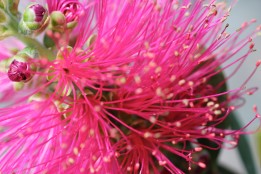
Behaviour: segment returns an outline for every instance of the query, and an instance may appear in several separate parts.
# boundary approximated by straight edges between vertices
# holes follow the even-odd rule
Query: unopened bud
[[[69,24],[67,23],[78,21],[79,17],[83,15],[84,11],[83,10],[82,4],[77,1],[67,1],[62,3],[60,8],[59,11],[61,11],[64,15],[66,19],[66,23]]]
[[[27,82],[31,79],[33,75],[33,71],[36,71],[37,68],[36,68],[35,64],[31,63],[29,63],[32,58],[37,58],[39,55],[37,50],[33,48],[29,47],[27,47],[20,51],[8,61],[7,66],[9,65],[7,74],[10,80],[16,82]]]
[[[47,26],[48,22],[48,11],[42,6],[38,4],[33,4],[29,6],[28,6],[24,12],[23,15],[22,20],[19,25],[19,27],[20,31],[24,34],[31,34],[31,32],[35,31],[42,30]]]
[[[30,65],[26,62],[22,62],[15,60],[13,60],[13,61],[9,67],[8,74],[8,76],[11,81],[18,82],[25,82],[29,81],[32,77],[32,72],[30,68]]]
[[[53,27],[62,26],[66,23],[66,19],[63,13],[59,11],[53,11],[51,14],[51,23]]]
[[[32,30],[36,30],[40,28],[43,24],[45,21],[47,17],[47,10],[42,6],[38,4],[34,4],[29,6],[28,6],[25,11],[23,15],[23,20],[28,28]]]

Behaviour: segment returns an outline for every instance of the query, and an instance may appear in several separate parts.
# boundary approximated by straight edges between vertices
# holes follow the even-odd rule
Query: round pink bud
[[[28,63],[24,62],[20,62],[16,60],[12,60],[14,61],[10,64],[8,72],[8,76],[11,81],[18,82],[25,82],[29,81],[32,77],[32,73],[30,69],[30,65]]]
[[[33,10],[35,14],[35,22],[41,22],[44,18],[47,11],[44,7],[38,4],[35,4],[29,7],[29,8]]]
[[[75,1],[70,1],[68,2],[63,2],[60,7],[60,11],[64,14],[66,18],[66,22],[68,23],[69,22],[78,21],[78,18],[82,15],[83,11],[83,7],[82,6],[79,2]]]
[[[33,4],[29,6],[25,9],[25,10],[23,14],[23,18],[22,19],[27,28],[31,30],[36,30],[42,27],[44,24],[47,18],[48,14],[47,10],[44,7],[39,4]]]

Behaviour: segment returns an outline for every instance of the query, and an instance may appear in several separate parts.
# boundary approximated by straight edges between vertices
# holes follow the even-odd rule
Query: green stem
[[[32,47],[38,50],[41,57],[45,57],[49,59],[47,60],[54,60],[55,58],[55,56],[52,51],[46,48],[40,43],[37,40],[27,36],[17,33],[13,35],[25,44],[30,47]]]
[[[55,59],[55,56],[53,52],[45,47],[38,41],[36,39],[32,38],[29,36],[24,35],[18,32],[18,26],[19,22],[16,17],[11,14],[9,14],[10,20],[9,25],[10,31],[11,29],[14,34],[12,35],[21,41],[26,45],[30,47],[32,47],[38,50],[41,57],[45,57],[49,59],[47,60],[51,60],[50,61]]]

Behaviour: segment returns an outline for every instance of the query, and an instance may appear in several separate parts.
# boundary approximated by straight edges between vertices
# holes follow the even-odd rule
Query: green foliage
[[[241,135],[240,138],[238,146],[238,151],[242,161],[244,165],[246,170],[247,170],[248,174],[257,174],[257,172],[253,155],[251,147],[249,143],[249,138],[246,136],[248,135]],[[236,116],[234,112],[232,113],[231,113],[229,117],[229,121],[231,128],[237,130],[241,128],[242,128],[242,126],[240,122],[238,117]]]

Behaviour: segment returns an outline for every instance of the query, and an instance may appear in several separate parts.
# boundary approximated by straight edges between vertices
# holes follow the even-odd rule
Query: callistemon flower
[[[158,1],[142,0],[92,0],[83,2],[74,0],[46,0],[49,11],[53,19],[47,31],[53,40],[54,46],[43,47],[36,39],[25,36],[16,37],[27,45],[34,46],[39,52],[39,56],[32,59],[37,69],[33,72],[34,76],[26,83],[16,82],[24,85],[18,90],[12,90],[13,96],[2,101],[7,102],[12,99],[6,107],[0,109],[0,173],[97,173],[101,174],[130,173],[154,174],[163,173],[195,173],[199,170],[206,170],[211,165],[203,158],[211,158],[207,150],[217,150],[223,147],[228,148],[236,146],[240,135],[245,133],[243,128],[239,130],[232,130],[221,125],[233,110],[238,108],[237,102],[243,94],[255,91],[243,88],[261,63],[258,62],[249,77],[236,89],[227,91],[226,82],[240,67],[255,48],[251,37],[255,37],[260,27],[243,40],[239,36],[254,20],[243,25],[235,32],[231,34],[227,33],[226,19],[229,15],[229,9],[224,2],[206,1],[176,1],[162,0]],[[57,11],[62,12],[68,23],[77,19],[77,26],[65,32],[51,27],[62,18]],[[28,79],[27,75],[18,74],[27,72],[27,64],[14,61],[10,67],[16,79]],[[223,70],[235,67],[231,75],[224,77]],[[10,73],[2,71],[1,78],[6,78]],[[238,53],[245,47],[249,47],[245,54]],[[250,123],[260,116],[255,108],[256,116]],[[80,18],[78,8],[82,10]]]

